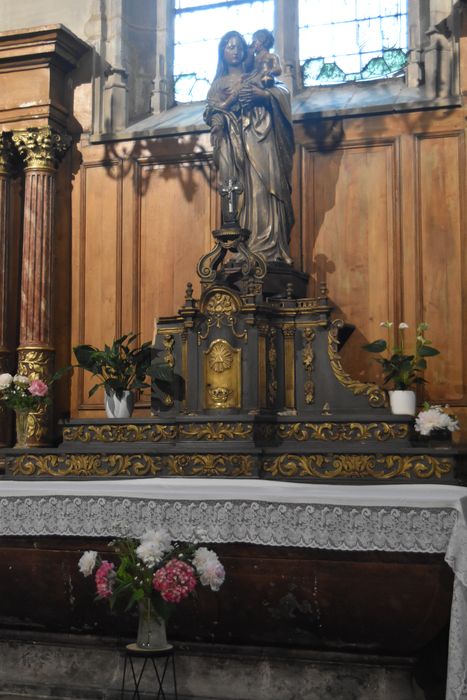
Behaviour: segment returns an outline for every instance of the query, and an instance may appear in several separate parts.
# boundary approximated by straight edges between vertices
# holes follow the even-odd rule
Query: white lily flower
[[[398,327],[401,331],[402,330],[409,328],[409,326],[407,323],[403,322],[400,322]]]

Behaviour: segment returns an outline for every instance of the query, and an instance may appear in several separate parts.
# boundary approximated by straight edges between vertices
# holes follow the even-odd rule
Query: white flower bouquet
[[[451,433],[460,429],[458,421],[456,417],[446,412],[441,406],[437,405],[430,406],[429,404],[424,404],[423,410],[419,412],[415,420],[415,430],[422,436],[428,436],[434,433],[439,432]]]

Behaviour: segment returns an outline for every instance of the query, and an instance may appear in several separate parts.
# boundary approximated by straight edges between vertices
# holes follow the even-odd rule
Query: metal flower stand
[[[121,700],[125,700],[126,697],[130,697],[134,700],[141,700],[140,687],[146,668],[152,668],[154,672],[155,682],[155,694],[154,696],[156,700],[168,700],[168,698],[178,700],[175,663],[175,654],[173,646],[169,645],[163,649],[143,649],[133,643],[127,645],[124,654],[124,666],[121,690]],[[168,696],[164,690],[164,684],[167,679],[169,668],[171,666],[173,685],[173,692]],[[134,685],[127,690],[125,688],[128,666],[130,678]],[[147,696],[147,691],[144,691],[144,696]]]

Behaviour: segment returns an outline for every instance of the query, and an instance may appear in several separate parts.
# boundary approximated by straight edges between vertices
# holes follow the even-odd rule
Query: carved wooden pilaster
[[[7,372],[10,368],[10,351],[8,339],[8,317],[9,291],[9,213],[12,152],[11,134],[3,131],[0,135],[0,373]],[[11,417],[10,412],[0,405],[0,446],[5,446],[10,443],[11,431]]]
[[[55,189],[56,168],[70,144],[70,139],[46,127],[30,129],[13,134],[13,141],[25,163],[25,183],[20,315],[20,344],[18,350],[18,372],[34,378],[47,379],[52,372],[54,360],[52,325],[53,234],[54,229]],[[30,416],[28,435],[28,444],[32,446],[49,444],[52,412],[46,408]]]

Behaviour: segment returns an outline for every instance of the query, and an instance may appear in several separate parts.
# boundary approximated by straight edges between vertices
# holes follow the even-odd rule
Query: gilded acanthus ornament
[[[265,459],[263,466],[264,471],[273,477],[332,479],[346,478],[359,479],[367,478],[385,481],[402,477],[406,479],[439,479],[452,471],[453,466],[449,459],[443,459],[427,455],[391,455],[369,454],[312,454],[308,455],[282,455]]]
[[[352,379],[343,368],[338,350],[339,341],[338,340],[338,331],[343,325],[343,321],[338,319],[331,322],[328,334],[328,356],[332,370],[335,376],[342,385],[350,390],[355,395],[366,395],[369,403],[372,407],[381,407],[387,404],[386,392],[377,385],[369,383],[365,383]]]
[[[308,405],[312,404],[314,399],[314,385],[312,377],[313,371],[314,355],[313,346],[312,344],[316,334],[312,328],[305,328],[303,332],[304,340],[304,346],[302,354],[302,359],[305,375],[304,389],[305,403]]]
[[[56,132],[48,127],[38,128],[33,127],[24,131],[14,132],[12,139],[21,156],[25,162],[27,168],[36,169],[55,169],[67,150],[71,144],[71,136],[60,134]]]
[[[10,460],[9,471],[13,476],[64,478],[68,476],[81,477],[113,478],[118,476],[122,477],[181,476],[192,476],[215,477],[221,476],[236,477],[248,477],[253,476],[258,466],[256,457],[244,454],[225,455],[221,454],[175,454],[161,455],[139,454],[74,454],[28,454],[15,457]]]

